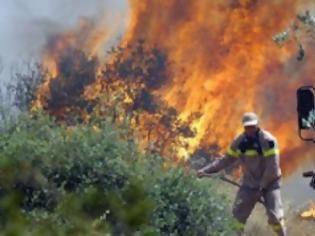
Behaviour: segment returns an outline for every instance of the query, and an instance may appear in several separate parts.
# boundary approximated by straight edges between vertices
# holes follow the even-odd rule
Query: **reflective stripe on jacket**
[[[243,133],[236,138],[234,140],[228,149],[225,156],[206,167],[206,171],[209,173],[220,171],[236,161],[239,160],[244,168],[243,186],[244,185],[251,188],[268,188],[281,177],[279,150],[278,143],[275,137],[273,136],[267,131],[260,129],[257,133],[257,138],[249,138]]]

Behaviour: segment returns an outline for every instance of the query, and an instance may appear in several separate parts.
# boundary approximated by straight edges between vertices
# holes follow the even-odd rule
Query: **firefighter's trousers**
[[[284,214],[281,197],[280,188],[273,189],[267,190],[262,193],[260,191],[251,189],[244,186],[242,186],[239,190],[236,197],[234,204],[233,211],[233,215],[240,224],[241,230],[242,231],[244,230],[246,222],[252,211],[256,203],[261,199],[263,200],[266,211],[268,218],[268,222],[274,231],[280,236],[285,236],[286,232],[284,222]],[[241,231],[239,235],[243,235]]]

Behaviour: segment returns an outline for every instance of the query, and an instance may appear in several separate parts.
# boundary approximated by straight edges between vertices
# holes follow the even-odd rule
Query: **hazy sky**
[[[108,15],[109,19],[114,14],[120,17],[115,17],[115,21],[122,21],[118,23],[123,26],[126,21],[128,7],[127,0],[0,0],[0,58],[5,69],[0,75],[0,81],[8,80],[12,66],[19,62],[30,59],[37,59],[40,54],[40,51],[48,35],[73,27],[78,21],[79,17],[86,17],[95,18],[101,15]]]

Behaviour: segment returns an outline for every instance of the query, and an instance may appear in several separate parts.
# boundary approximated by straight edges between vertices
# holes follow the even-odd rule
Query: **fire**
[[[305,219],[315,219],[315,203],[313,202],[312,202],[309,208],[301,213],[300,216]]]
[[[308,155],[309,151],[298,139],[296,131],[295,90],[300,85],[311,82],[313,67],[311,58],[303,65],[295,60],[296,52],[291,45],[280,49],[276,48],[271,39],[273,35],[288,25],[304,2],[296,0],[267,2],[254,0],[242,1],[155,1],[132,1],[133,14],[126,40],[129,42],[141,37],[160,45],[166,50],[174,62],[172,69],[174,76],[171,84],[159,92],[167,101],[181,111],[183,117],[191,112],[199,112],[203,115],[195,123],[197,134],[190,143],[192,150],[205,143],[217,143],[222,147],[227,147],[233,138],[240,130],[240,118],[245,111],[253,110],[259,113],[264,127],[269,130],[278,138],[282,152],[282,164],[285,174],[291,173],[300,161]]]
[[[167,1],[149,0],[130,0],[131,13],[127,30],[120,44],[122,48],[134,45],[143,38],[148,45],[157,45],[169,58],[170,62],[166,70],[167,78],[161,85],[154,88],[146,88],[150,93],[161,98],[168,107],[175,108],[178,113],[177,122],[188,122],[195,135],[189,135],[184,139],[189,145],[177,149],[180,156],[187,156],[200,147],[215,144],[225,150],[235,135],[241,131],[240,118],[245,111],[255,111],[260,115],[263,126],[278,137],[282,153],[282,165],[286,175],[292,173],[300,161],[307,157],[310,151],[298,138],[296,128],[295,91],[300,85],[313,83],[314,67],[312,63],[314,56],[310,54],[304,64],[297,61],[294,43],[280,49],[272,42],[272,36],[287,26],[305,1],[298,0],[260,1],[254,0],[220,1],[222,0],[204,1],[171,0]],[[60,70],[60,59],[71,49],[82,49],[88,59],[84,62],[94,64],[91,68],[95,73],[88,72],[82,74],[94,77],[82,85],[74,97],[83,97],[90,101],[97,99],[101,102],[96,106],[98,115],[105,115],[104,107],[115,94],[109,98],[99,99],[101,95],[113,93],[100,73],[105,70],[102,64],[92,62],[94,57],[98,55],[102,47],[110,38],[107,30],[84,20],[77,29],[63,34],[49,43],[44,53],[43,60],[51,75],[41,88],[36,102],[37,106],[47,106],[45,99],[52,91],[53,80],[61,81],[59,88],[65,90],[65,73]],[[151,140],[152,136],[164,138],[164,142],[169,142],[166,137],[169,130],[159,125],[162,115],[143,112],[137,116],[136,126],[146,132],[154,126],[154,131],[146,135],[146,140]],[[116,53],[107,59],[107,67],[114,64],[116,60],[124,60],[129,56]],[[110,86],[123,90],[127,87],[117,80]],[[128,107],[128,101],[133,95],[124,95],[124,106]],[[73,67],[78,66],[79,71],[83,69],[83,64],[73,62]],[[191,114],[200,114],[192,119]],[[116,73],[110,79],[115,80]],[[177,140],[175,145],[184,140]],[[160,77],[165,78],[163,73]]]
[[[80,65],[80,56],[77,50],[82,50],[91,61],[97,55],[101,55],[101,51],[103,44],[107,42],[110,39],[108,31],[101,26],[85,18],[81,18],[78,27],[73,30],[50,38],[44,51],[43,58],[43,66],[48,70],[48,74],[46,80],[39,89],[37,100],[34,101],[33,108],[41,108],[47,105],[44,97],[50,96],[51,90],[50,86],[52,80],[57,80],[61,73],[60,68],[66,66],[71,67],[75,70],[81,70]],[[63,65],[66,57],[72,57],[72,63],[68,65]]]

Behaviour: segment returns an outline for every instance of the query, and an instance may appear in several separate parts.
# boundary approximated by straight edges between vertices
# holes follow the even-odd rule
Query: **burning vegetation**
[[[143,41],[121,47],[113,48],[109,53],[109,60],[101,64],[96,56],[90,56],[76,46],[71,45],[67,40],[67,34],[55,38],[49,42],[50,48],[48,56],[60,45],[65,45],[65,50],[61,50],[53,64],[54,72],[49,74],[49,66],[43,83],[39,85],[38,94],[31,105],[31,110],[42,109],[66,124],[71,125],[75,122],[88,122],[94,118],[100,118],[111,119],[112,122],[121,124],[127,122],[138,134],[142,146],[151,151],[170,155],[178,159],[178,150],[186,145],[184,139],[196,135],[190,125],[192,121],[198,117],[197,113],[192,114],[186,121],[179,119],[179,114],[175,108],[169,106],[156,92],[168,83],[170,76],[168,69],[169,63],[167,56],[159,48],[149,46]]]
[[[255,111],[261,116],[263,125],[278,137],[282,153],[282,166],[286,175],[292,173],[300,161],[308,156],[310,150],[299,142],[295,129],[296,123],[295,107],[287,104],[295,104],[295,89],[302,84],[312,83],[313,65],[313,55],[308,55],[303,64],[296,60],[295,42],[290,42],[279,50],[272,40],[272,36],[284,28],[297,13],[297,9],[302,6],[303,1],[293,0],[267,2],[254,0],[224,1],[146,1],[138,1],[130,0],[131,12],[128,29],[118,44],[105,57],[101,56],[102,46],[109,40],[107,31],[87,20],[82,21],[77,29],[53,37],[49,39],[43,54],[43,65],[47,70],[43,81],[38,88],[36,98],[31,101],[31,109],[43,109],[69,125],[76,121],[87,122],[91,119],[108,117],[117,123],[128,122],[139,136],[142,147],[164,154],[173,155],[176,159],[206,152],[222,152],[241,128],[239,120],[243,112],[251,110]]]
[[[311,203],[307,210],[304,211],[300,214],[301,218],[306,219],[315,219],[315,203]]]
[[[208,208],[209,198],[216,191],[208,190],[210,195],[194,191],[196,196],[182,195],[184,187],[198,185],[190,176],[186,176],[185,168],[175,181],[157,178],[163,191],[155,188],[149,177],[155,178],[151,170],[151,159],[162,164],[156,173],[164,171],[171,176],[180,168],[172,168],[173,162],[155,160],[156,153],[177,161],[205,157],[209,162],[211,157],[223,152],[236,134],[241,131],[240,118],[245,111],[256,111],[261,117],[263,126],[277,136],[280,142],[283,172],[286,176],[292,174],[301,162],[307,158],[312,150],[299,141],[296,131],[295,91],[300,85],[312,83],[314,53],[303,54],[308,45],[302,38],[292,40],[287,34],[276,34],[289,25],[304,1],[298,0],[261,1],[257,0],[205,1],[171,0],[167,1],[147,0],[130,0],[131,12],[128,28],[120,41],[105,54],[102,50],[104,45],[112,40],[106,28],[95,22],[83,18],[76,29],[50,37],[43,51],[42,62],[29,70],[29,74],[17,74],[17,85],[13,87],[17,108],[34,112],[35,116],[29,121],[33,125],[33,118],[41,120],[35,111],[42,110],[49,114],[45,119],[56,118],[58,124],[44,120],[33,126],[28,124],[22,126],[25,149],[30,152],[29,156],[49,158],[49,163],[54,163],[50,173],[44,165],[41,171],[48,182],[70,191],[75,191],[96,177],[107,184],[110,179],[113,186],[124,186],[128,175],[120,175],[121,171],[135,171],[132,176],[142,175],[138,170],[143,170],[142,180],[148,181],[148,186],[161,193],[161,199],[171,197],[175,207],[168,203],[172,215],[176,207],[178,220],[172,226],[161,224],[161,231],[167,235],[173,232],[187,233],[185,226],[202,235],[209,231],[209,219],[222,219],[211,215],[213,211],[203,210],[200,206]],[[148,165],[133,169],[128,166],[138,155],[134,137],[138,138],[140,146],[146,150]],[[39,202],[27,201],[26,207],[37,209],[37,203],[41,207],[51,209],[46,203],[55,198],[39,188],[42,198]],[[9,143],[4,135],[3,148],[10,143],[8,160],[26,152],[17,148],[15,135]],[[315,208],[313,203],[308,209],[300,214],[302,219],[315,219]],[[296,19],[302,24],[314,24],[312,16],[307,12]],[[129,126],[121,132],[116,132],[117,139],[112,139],[113,130],[107,128],[107,123],[115,123],[119,128]],[[127,158],[121,167],[107,165],[115,156]],[[193,214],[191,223],[187,223],[188,211],[202,217],[204,223],[200,225]],[[177,188],[178,197],[169,196],[169,189],[174,190],[174,184]],[[152,214],[158,218],[165,218],[163,205],[160,214]],[[94,153],[99,153],[100,163],[94,162]],[[63,158],[68,167],[58,163],[58,158]],[[61,155],[53,150],[60,148],[67,154]],[[110,154],[106,148],[111,146],[115,147]],[[46,141],[36,148],[45,135]],[[32,133],[36,134],[36,142],[32,141]],[[298,59],[295,51],[298,42]],[[122,139],[125,146],[119,146]],[[202,202],[196,201],[202,195]],[[14,128],[12,133],[21,131]],[[35,172],[26,168],[27,173]],[[281,45],[280,50],[274,41]],[[78,151],[72,146],[79,146]],[[86,152],[91,154],[87,159]],[[197,163],[198,167],[205,163]],[[204,213],[210,214],[205,218]]]

